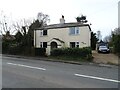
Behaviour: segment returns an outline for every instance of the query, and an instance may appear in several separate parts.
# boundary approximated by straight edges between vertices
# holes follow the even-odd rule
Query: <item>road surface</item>
[[[18,58],[12,57],[2,56],[2,87],[5,88],[118,88],[118,83],[120,83],[120,82],[118,79],[118,67],[114,67],[110,68],[106,67],[102,67],[87,65],[79,65],[69,64],[57,62],[42,61],[29,59]]]

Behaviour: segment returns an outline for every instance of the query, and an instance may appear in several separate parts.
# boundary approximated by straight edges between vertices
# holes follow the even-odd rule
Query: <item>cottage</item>
[[[85,47],[90,47],[91,43],[90,44],[91,34],[91,29],[89,24],[85,24],[74,22],[76,23],[65,23],[64,17],[63,16],[61,20],[60,18],[60,24],[47,25],[41,28],[38,28],[34,30],[34,47],[37,48],[46,48],[46,54],[49,55],[50,55],[50,51],[55,48],[61,48],[68,47],[72,48],[76,47],[80,48]]]

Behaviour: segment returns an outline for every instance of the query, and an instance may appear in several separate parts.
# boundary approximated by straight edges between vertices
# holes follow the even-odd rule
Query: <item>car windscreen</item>
[[[98,48],[108,48],[105,46],[101,46]]]

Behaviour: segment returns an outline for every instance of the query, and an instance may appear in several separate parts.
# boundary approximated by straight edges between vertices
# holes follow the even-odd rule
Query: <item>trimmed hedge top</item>
[[[81,57],[82,58],[87,57],[87,56],[92,54],[91,48],[87,47],[83,47],[85,48],[61,48],[53,49],[51,52],[51,56],[66,56],[77,57]]]

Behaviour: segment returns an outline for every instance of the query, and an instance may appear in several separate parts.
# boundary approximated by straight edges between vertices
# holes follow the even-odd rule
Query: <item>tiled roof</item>
[[[62,24],[57,24],[47,25],[43,27],[34,29],[37,30],[42,30],[49,29],[62,28],[73,27],[80,26],[80,27],[84,26],[88,26],[91,32],[91,29],[89,24],[87,24],[75,23],[66,23]]]

